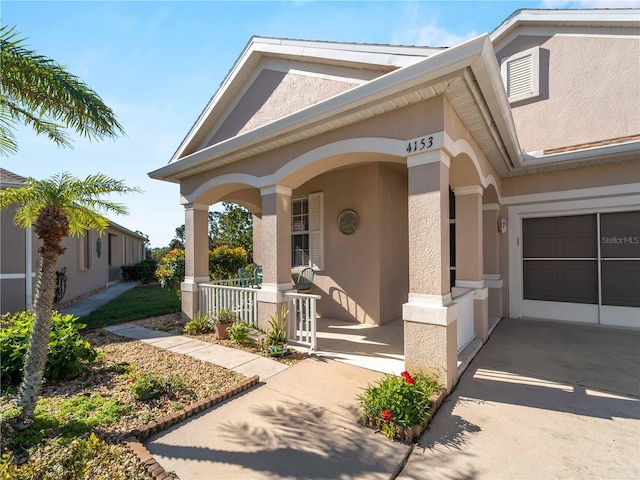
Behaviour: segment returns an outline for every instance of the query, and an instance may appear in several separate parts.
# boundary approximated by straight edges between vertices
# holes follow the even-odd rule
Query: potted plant
[[[270,329],[267,335],[267,343],[270,355],[279,356],[288,353],[288,349],[286,333],[286,321],[287,311],[285,306],[283,305],[280,313],[277,312],[270,316],[269,325]]]
[[[230,309],[223,309],[218,312],[217,317],[214,317],[213,322],[218,339],[227,339],[229,335],[228,331],[230,326],[235,322],[237,317],[235,312]]]

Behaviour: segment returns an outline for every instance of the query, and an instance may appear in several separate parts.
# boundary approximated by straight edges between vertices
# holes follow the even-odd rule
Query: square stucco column
[[[456,278],[454,294],[454,299],[457,294],[470,290],[474,291],[473,319],[475,335],[484,342],[488,337],[488,290],[484,282],[483,221],[482,200],[483,188],[478,185],[474,185],[456,188],[454,192],[456,200],[456,240]]]
[[[436,374],[449,392],[457,379],[457,332],[456,328],[457,306],[451,300],[450,288],[449,215],[449,173],[450,159],[445,152],[439,150],[412,156],[407,159],[408,172],[409,276],[409,301],[403,305],[405,367],[409,370]]]
[[[500,218],[500,206],[497,204],[483,204],[483,245],[484,267],[484,277],[485,283],[488,289],[488,313],[489,317],[500,319],[503,315],[502,303],[503,299],[503,280],[500,273],[500,238],[503,234],[498,231],[498,222]]]
[[[277,185],[261,188],[262,202],[261,241],[262,248],[263,282],[261,289],[258,293],[258,322],[261,327],[266,328],[269,316],[280,310],[281,306],[285,301],[284,292],[292,289],[291,272],[291,198],[292,190],[287,187]]]
[[[186,204],[185,209],[185,280],[181,283],[182,301],[182,317],[192,319],[198,312],[198,284],[209,281],[208,248],[208,205],[196,204]]]

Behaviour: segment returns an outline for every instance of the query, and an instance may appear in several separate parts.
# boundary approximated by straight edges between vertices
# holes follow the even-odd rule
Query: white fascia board
[[[503,145],[513,165],[508,164],[508,169],[517,168],[523,164],[523,154],[518,139],[510,105],[502,80],[500,68],[497,62],[493,48],[488,38],[483,47],[481,56],[471,64],[471,68],[486,103],[491,113],[491,119],[498,130]]]
[[[448,47],[431,47],[409,46],[359,43],[346,43],[322,41],[296,40],[264,37],[252,37],[256,43],[273,44],[295,47],[302,47],[306,49],[339,50],[355,52],[359,52],[365,54],[375,54],[428,57]]]
[[[525,153],[524,158],[523,167],[536,167],[541,165],[558,164],[583,160],[590,160],[600,157],[608,157],[618,155],[635,153],[640,156],[640,141],[634,141],[630,142],[601,146],[546,155],[539,151]]]
[[[516,28],[526,24],[558,24],[593,27],[594,26],[637,27],[640,22],[640,9],[570,9],[566,10],[520,10],[507,19],[490,34],[490,39],[495,46]]]
[[[182,158],[165,166],[147,173],[152,178],[177,182],[175,175],[194,166],[205,163],[266,141],[277,136],[283,136],[297,130],[327,121],[348,111],[365,107],[401,92],[410,90],[452,73],[463,70],[471,65],[486,50],[488,44],[491,51],[491,58],[495,59],[487,35],[485,34],[462,43],[455,47],[442,51],[415,64],[391,72],[369,82],[330,98],[323,102],[316,104],[238,136],[228,139]]]

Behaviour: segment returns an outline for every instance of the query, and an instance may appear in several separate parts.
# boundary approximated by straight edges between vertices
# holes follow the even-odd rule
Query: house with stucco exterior
[[[258,324],[280,308],[292,286],[291,276],[305,267],[314,268],[317,317],[378,325],[400,320],[404,327],[404,362],[408,370],[436,370],[449,390],[458,379],[458,356],[467,349],[478,350],[500,318],[543,319],[640,329],[640,11],[628,9],[595,10],[518,10],[491,32],[449,48],[338,43],[253,37],[169,162],[150,173],[151,178],[179,183],[186,224],[186,274],[182,288],[182,313],[189,318],[203,308],[201,293],[208,279],[207,244],[207,210],[220,200],[240,204],[254,213],[254,260],[263,267],[263,284],[256,294]]]
[[[62,242],[65,252],[58,260],[57,271],[64,274],[66,278],[64,292],[59,302],[64,303],[85,294],[104,287],[110,282],[117,281],[121,278],[120,266],[136,264],[145,258],[145,245],[148,238],[110,221],[107,230],[100,235],[95,230],[89,231],[83,237],[65,237]],[[38,258],[37,250],[41,243],[31,229],[26,230],[14,224],[15,206],[0,211],[0,314],[25,310],[32,306]],[[20,188],[27,179],[0,167],[0,188]]]

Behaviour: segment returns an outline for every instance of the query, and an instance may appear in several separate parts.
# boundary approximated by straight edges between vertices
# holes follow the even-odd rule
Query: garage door
[[[640,329],[640,211],[553,217],[523,219],[523,316],[612,325],[636,327]]]

